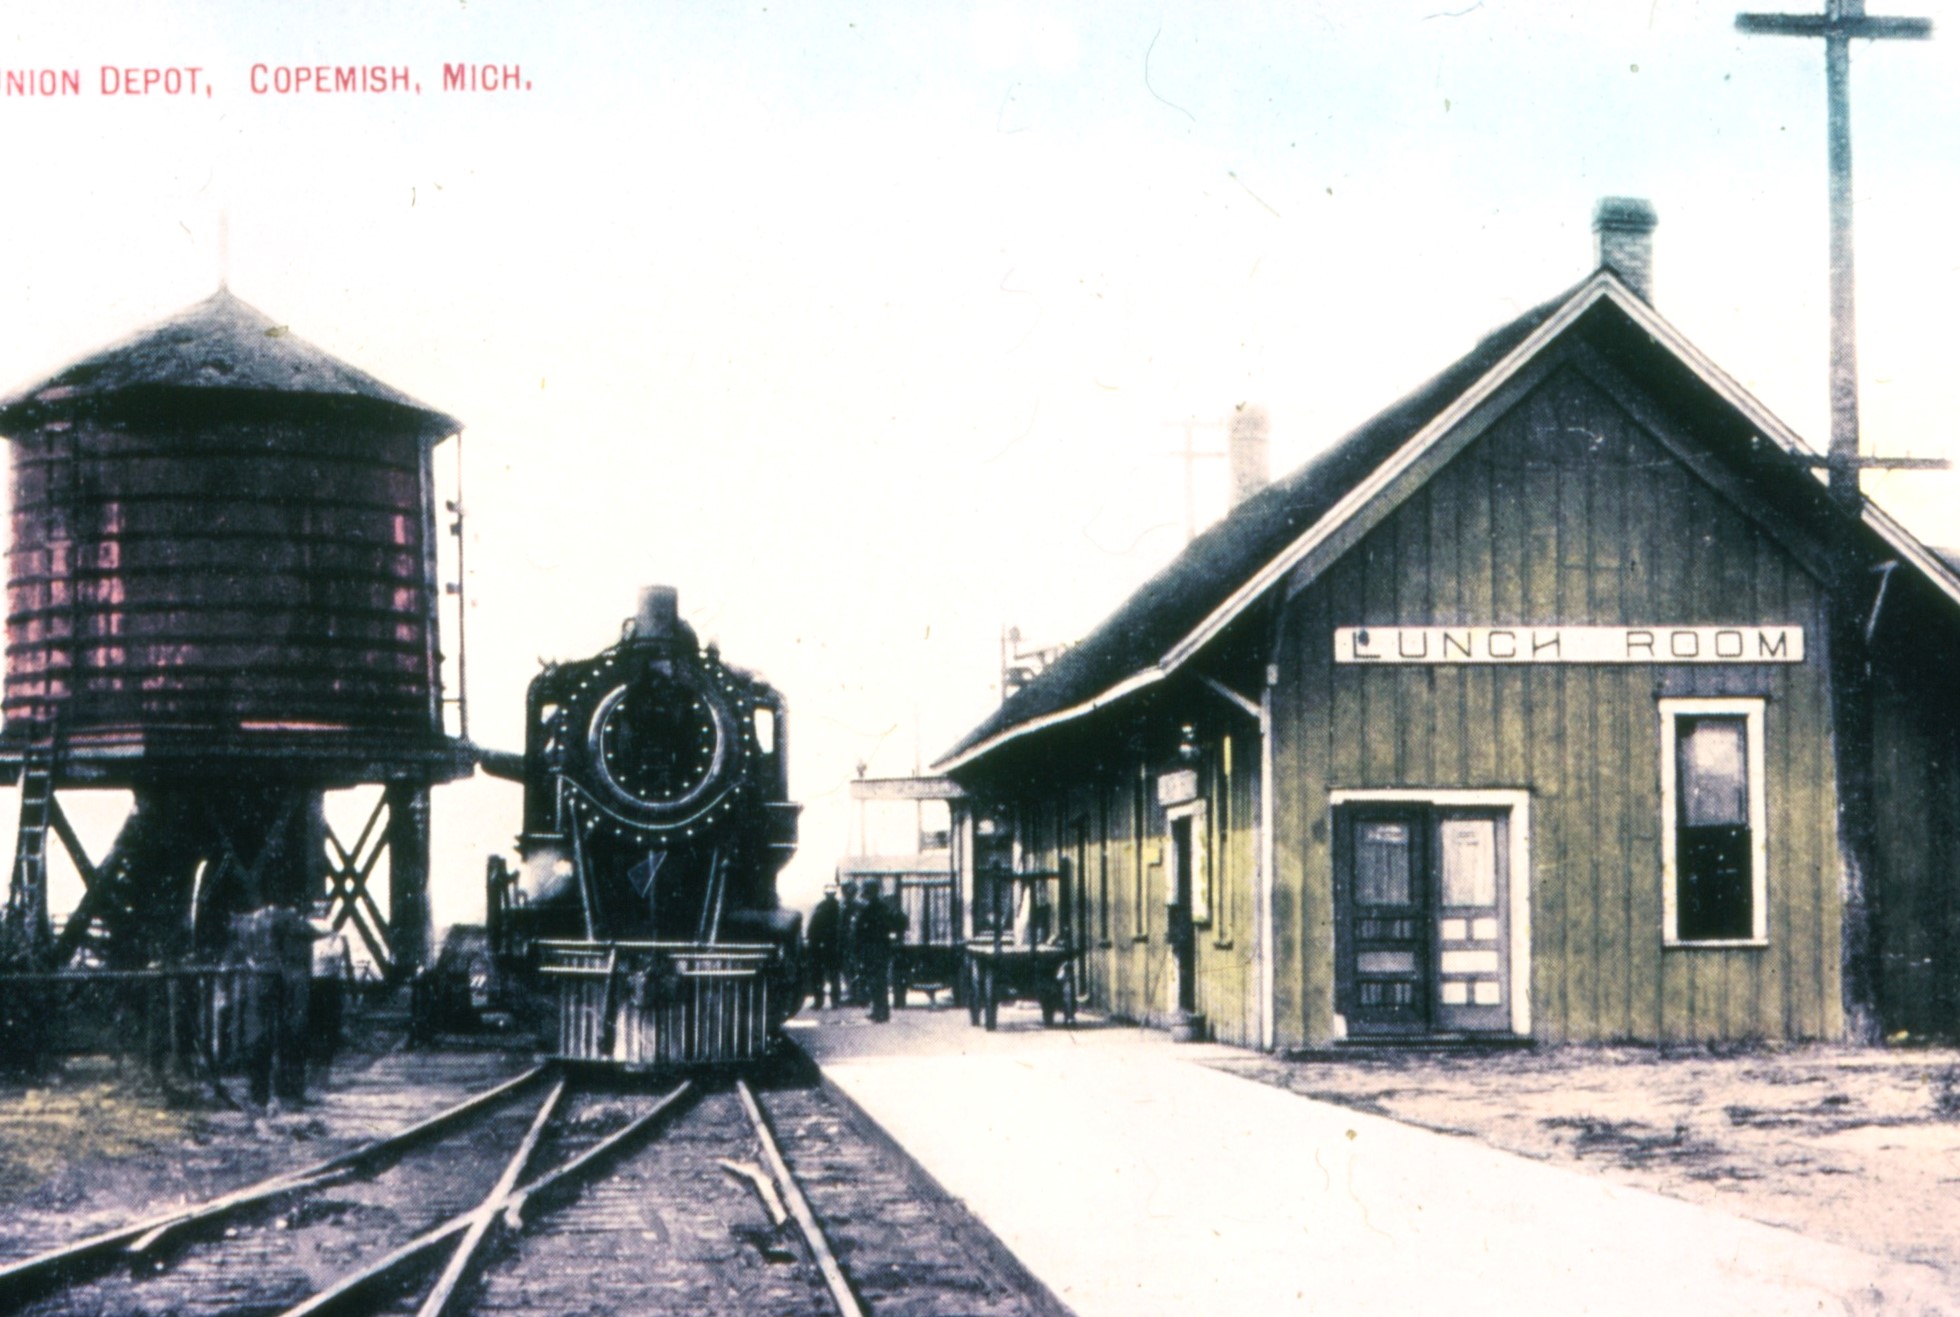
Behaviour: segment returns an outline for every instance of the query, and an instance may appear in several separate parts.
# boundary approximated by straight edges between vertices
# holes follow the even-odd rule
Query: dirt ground
[[[98,1057],[71,1058],[37,1078],[0,1077],[0,1259],[15,1258],[319,1161],[375,1136],[403,1127],[516,1070],[522,1059],[490,1049],[454,1057],[418,1056],[401,1050],[400,1039],[384,1032],[367,1046],[344,1050],[329,1072],[311,1076],[309,1100],[295,1107],[257,1109],[237,1100],[241,1082],[230,1080],[236,1106],[221,1103],[207,1085],[184,1078],[160,1085],[141,1068]]]
[[[187,1085],[167,1091],[104,1060],[84,1058],[36,1081],[0,1083],[0,1256],[14,1257],[163,1209],[208,1198],[230,1188],[328,1156],[317,1144],[325,1128],[312,1113],[243,1114],[225,1109]]]
[[[1315,1098],[1462,1137],[1900,1260],[1930,1264],[1960,1277],[1960,1049],[1873,1050],[1831,1047],[1766,1048],[1724,1053],[1626,1048],[1550,1047],[1509,1052],[1340,1054],[1330,1059],[1282,1060],[1248,1054],[1215,1061],[1220,1068]],[[0,1257],[15,1257],[167,1204],[188,1201],[329,1155],[347,1141],[406,1123],[415,1114],[392,1106],[397,1056],[345,1058],[316,1105],[281,1114],[231,1112],[192,1088],[165,1096],[103,1063],[77,1062],[56,1082],[0,1084]],[[452,1080],[460,1096],[515,1062],[458,1056]]]
[[[1923,1049],[1888,1051],[1833,1047],[1769,1048],[1723,1053],[1626,1048],[1549,1047],[1522,1051],[1464,1054],[1412,1052],[1295,1060],[1251,1057],[1218,1062],[1220,1068],[1309,1096],[1501,1148],[1900,1260],[1927,1263],[1960,1276],[1960,1051]]]

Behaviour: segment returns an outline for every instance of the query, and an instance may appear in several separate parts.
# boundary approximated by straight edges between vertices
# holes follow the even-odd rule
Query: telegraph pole
[[[1736,24],[1742,33],[1823,38],[1826,56],[1830,245],[1830,444],[1824,460],[1831,497],[1844,509],[1851,524],[1841,538],[1827,597],[1828,662],[1842,883],[1841,970],[1846,1033],[1855,1041],[1878,1042],[1883,1032],[1883,924],[1880,914],[1881,891],[1874,869],[1877,852],[1877,784],[1869,624],[1864,620],[1871,589],[1868,557],[1860,550],[1854,529],[1863,516],[1860,471],[1870,467],[1939,467],[1945,462],[1861,457],[1856,363],[1849,81],[1850,42],[1854,39],[1926,39],[1932,31],[1930,19],[1866,16],[1863,0],[1827,0],[1822,15],[1738,14]]]
[[[1944,464],[1908,459],[1862,458],[1860,454],[1855,328],[1852,173],[1849,94],[1850,42],[1854,39],[1928,39],[1933,27],[1928,18],[1866,16],[1863,0],[1827,0],[1824,14],[1738,14],[1735,25],[1744,34],[1820,37],[1825,41],[1828,124],[1831,349],[1830,370],[1831,434],[1826,464],[1831,493],[1841,503],[1855,511],[1860,503],[1859,471],[1866,467],[1923,467]]]
[[[1184,512],[1187,543],[1196,537],[1197,531],[1196,488],[1196,464],[1202,460],[1222,460],[1228,458],[1228,452],[1223,450],[1202,450],[1196,447],[1196,432],[1199,428],[1212,429],[1220,428],[1220,423],[1215,421],[1202,421],[1195,417],[1188,417],[1182,421],[1171,424],[1181,426],[1183,434],[1183,448],[1171,454],[1182,458],[1184,469]]]

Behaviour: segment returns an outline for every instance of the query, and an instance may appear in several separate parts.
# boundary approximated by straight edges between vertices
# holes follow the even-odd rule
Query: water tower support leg
[[[410,976],[429,962],[432,940],[428,892],[430,865],[429,790],[424,784],[392,783],[386,787],[388,810],[387,838],[390,855],[390,940],[396,975]]]

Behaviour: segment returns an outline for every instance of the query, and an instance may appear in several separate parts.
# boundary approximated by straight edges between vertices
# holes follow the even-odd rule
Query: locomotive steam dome
[[[439,665],[432,448],[461,425],[305,342],[223,289],[177,316],[78,362],[0,404],[0,435],[11,440],[12,542],[8,555],[4,754],[17,757],[30,739],[58,724],[65,777],[108,784],[134,781],[177,765],[326,785],[376,779],[440,781],[468,772],[458,745],[443,735]]]

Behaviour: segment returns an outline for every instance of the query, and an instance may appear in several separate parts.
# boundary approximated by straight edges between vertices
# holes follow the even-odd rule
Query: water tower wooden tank
[[[400,969],[427,957],[428,787],[469,772],[466,747],[443,733],[432,450],[460,424],[308,344],[224,290],[0,403],[0,434],[11,441],[12,535],[7,574],[6,662],[0,767],[21,780],[21,826],[9,895],[10,940],[42,962],[65,963],[86,940],[97,939],[113,964],[139,965],[213,954],[230,915],[270,905],[301,908],[324,896]],[[108,857],[91,863],[67,825],[56,792],[86,786],[130,789],[136,802]],[[44,841],[50,831],[72,851],[89,889],[58,940],[49,936]],[[362,784],[385,787],[367,834],[350,851],[325,829],[322,792]],[[376,847],[390,848],[390,914],[385,920],[365,891]]]

